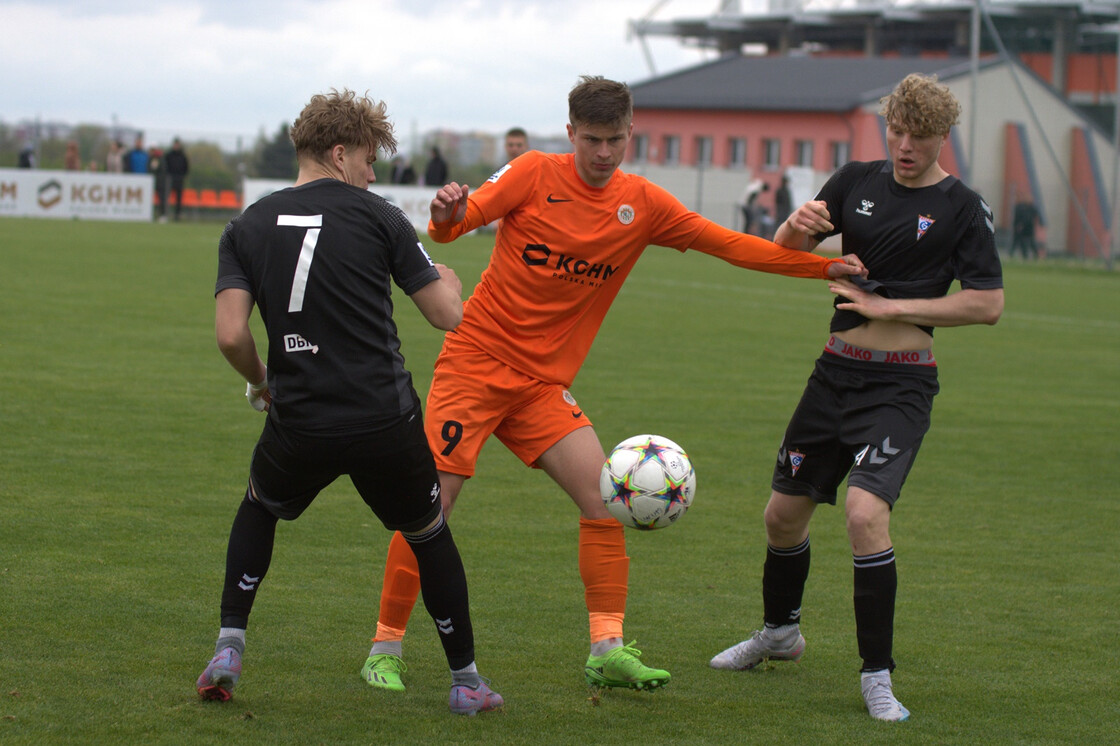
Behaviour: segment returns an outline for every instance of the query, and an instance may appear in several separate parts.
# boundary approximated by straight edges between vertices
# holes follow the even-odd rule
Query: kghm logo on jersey
[[[526,265],[532,267],[541,266],[551,268],[555,278],[574,283],[598,287],[617,271],[617,268],[605,263],[593,263],[561,253],[554,254],[548,245],[541,244],[527,244],[522,253],[522,259]]]
[[[919,215],[918,218],[917,235],[916,240],[920,240],[932,225],[934,224],[935,220],[930,216],[925,216]]]
[[[284,343],[284,350],[289,353],[298,352],[309,351],[313,354],[317,354],[319,350],[318,345],[314,345],[310,343],[298,334],[286,334],[283,339]]]
[[[861,207],[855,211],[858,213],[867,216],[873,215],[871,211],[874,206],[874,202],[864,198],[861,202]]]

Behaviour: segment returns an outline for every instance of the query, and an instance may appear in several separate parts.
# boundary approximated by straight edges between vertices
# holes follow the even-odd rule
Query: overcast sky
[[[627,22],[650,14],[658,20],[712,15],[719,0],[323,0],[0,0],[0,70],[0,121],[11,124],[24,119],[127,126],[144,129],[153,145],[178,133],[186,139],[217,139],[228,144],[240,134],[247,148],[262,130],[270,134],[294,117],[313,93],[344,86],[386,101],[403,145],[414,135],[438,128],[500,132],[515,124],[540,135],[563,134],[567,93],[580,74],[598,74],[635,84],[652,76],[639,40],[629,37]],[[673,38],[647,40],[658,75],[712,59],[712,53],[684,47]]]

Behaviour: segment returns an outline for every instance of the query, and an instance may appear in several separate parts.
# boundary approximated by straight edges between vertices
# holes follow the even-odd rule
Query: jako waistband
[[[937,366],[932,350],[900,351],[868,350],[848,343],[831,335],[825,347],[825,351],[845,358],[866,362],[874,362],[930,366]]]

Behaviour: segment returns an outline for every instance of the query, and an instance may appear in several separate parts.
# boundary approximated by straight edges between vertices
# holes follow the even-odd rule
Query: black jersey
[[[220,240],[217,291],[238,287],[251,292],[268,334],[268,381],[272,399],[270,415],[276,423],[308,431],[377,429],[418,407],[419,401],[403,359],[393,313],[391,281],[410,295],[440,277],[404,214],[381,197],[334,179],[324,179],[273,193],[254,204],[227,225]]]
[[[934,185],[916,189],[901,185],[894,179],[891,161],[851,162],[840,168],[822,188],[815,199],[825,201],[835,230],[814,236],[819,239],[841,233],[843,252],[856,254],[868,269],[868,279],[851,278],[857,285],[889,298],[937,298],[947,294],[954,279],[964,288],[988,290],[1003,288],[1001,267],[994,239],[991,210],[980,196],[951,175]],[[842,331],[856,327],[867,319],[854,311],[835,310],[829,331]],[[931,334],[932,328],[920,327]]]

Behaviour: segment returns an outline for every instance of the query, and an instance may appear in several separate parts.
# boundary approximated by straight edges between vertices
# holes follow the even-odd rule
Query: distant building
[[[1106,255],[1111,217],[1109,194],[1115,155],[1109,136],[1019,63],[987,60],[979,66],[974,112],[971,65],[967,58],[769,57],[729,57],[632,85],[636,112],[627,170],[644,174],[669,189],[690,207],[729,227],[739,228],[739,202],[748,181],[760,179],[768,184],[770,201],[783,173],[794,172],[794,203],[810,198],[833,171],[848,160],[873,160],[887,157],[884,126],[878,114],[878,100],[909,72],[935,74],[953,90],[965,110],[942,155],[941,165],[979,191],[993,208],[997,230],[1009,229],[1013,204],[1029,194],[1044,216],[1048,251],[1088,257]],[[969,137],[975,126],[975,164],[969,163]]]

